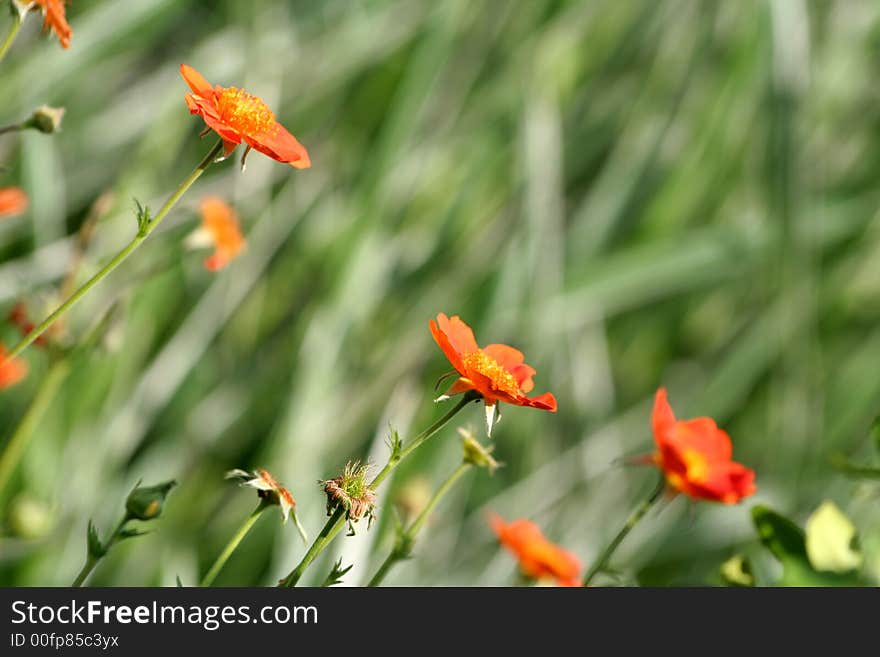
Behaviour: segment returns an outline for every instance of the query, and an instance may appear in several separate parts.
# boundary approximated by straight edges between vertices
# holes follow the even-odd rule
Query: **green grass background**
[[[350,457],[384,463],[389,423],[409,437],[438,417],[432,385],[449,368],[426,326],[437,312],[462,315],[482,343],[507,342],[523,350],[537,371],[536,392],[555,392],[559,413],[507,408],[494,434],[498,473],[470,472],[438,509],[415,546],[416,558],[398,565],[386,582],[401,585],[506,585],[518,582],[513,559],[498,548],[485,522],[485,510],[536,520],[548,536],[589,563],[654,484],[655,473],[623,462],[651,450],[650,405],[654,389],[665,384],[679,416],[712,415],[733,436],[735,457],[757,470],[758,495],[735,508],[674,500],[649,514],[613,559],[618,583],[710,584],[720,563],[737,551],[753,556],[758,575],[771,582],[779,567],[759,550],[748,508],[762,502],[801,522],[823,499],[833,499],[852,516],[867,547],[879,541],[877,487],[853,484],[826,466],[832,449],[868,459],[867,430],[880,405],[880,216],[880,95],[880,6],[872,2],[530,1],[74,0],[67,11],[75,36],[68,52],[40,34],[40,20],[32,15],[0,69],[0,125],[18,121],[42,102],[67,107],[61,134],[0,137],[1,184],[22,184],[33,201],[26,216],[0,222],[0,312],[22,296],[47,302],[69,264],[73,237],[99,194],[113,194],[80,278],[93,271],[135,233],[134,197],[156,209],[211,145],[183,103],[182,61],[199,69],[212,83],[243,87],[263,97],[310,151],[313,167],[300,172],[253,153],[245,174],[231,161],[212,167],[143,248],[71,312],[70,331],[78,336],[112,304],[115,318],[107,341],[80,358],[45,416],[5,497],[0,554],[0,582],[9,585],[65,585],[84,561],[87,519],[108,532],[135,482],[180,481],[151,535],[116,546],[90,580],[98,586],[195,584],[257,499],[222,479],[228,469],[266,467],[292,489],[304,524],[314,536],[325,521],[324,500],[316,481],[336,475]],[[406,491],[439,484],[461,457],[452,426],[402,466],[380,498],[379,523],[335,542],[303,582],[320,583],[337,557],[355,565],[345,582],[363,583],[390,547],[392,506]],[[180,246],[205,194],[221,195],[237,207],[249,239],[246,255],[215,276]],[[305,551],[292,527],[263,517],[216,581],[221,585],[272,585]],[[46,355],[31,348],[29,380],[0,394],[0,444],[7,439],[46,370]],[[482,412],[475,405],[458,417],[483,435]]]

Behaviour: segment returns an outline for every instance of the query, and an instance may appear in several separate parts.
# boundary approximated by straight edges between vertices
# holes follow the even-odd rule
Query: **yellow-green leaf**
[[[856,547],[856,528],[843,512],[832,501],[824,501],[808,519],[806,525],[806,548],[810,563],[816,570],[842,573],[858,569],[862,565],[863,557]]]

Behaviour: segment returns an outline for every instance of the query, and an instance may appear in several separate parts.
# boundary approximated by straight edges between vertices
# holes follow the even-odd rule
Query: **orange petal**
[[[446,395],[451,396],[463,393],[474,389],[475,387],[472,381],[463,377],[459,377],[445,393]]]
[[[522,352],[512,347],[502,344],[490,344],[483,348],[482,351],[491,357],[515,377],[522,392],[528,393],[535,387],[532,378],[536,373],[534,369],[524,363],[524,356]]]
[[[17,187],[9,187],[5,188],[0,188],[0,217],[10,217],[20,214],[26,210],[28,206],[28,198],[24,191]]]
[[[484,352],[509,371],[524,363],[524,354],[520,351],[507,345],[501,344],[490,344],[483,348]]]
[[[224,139],[224,158],[229,157],[234,150],[236,149],[239,144],[239,142]]]
[[[662,387],[656,391],[652,417],[652,424],[655,441],[659,446],[672,431],[675,425],[676,421],[673,411],[668,403],[666,389]]]
[[[459,354],[468,354],[479,350],[478,346],[471,328],[456,315],[449,319],[445,314],[441,313],[437,317],[437,322],[441,331],[446,335],[450,343]]]
[[[711,418],[702,417],[684,421],[678,421],[675,425],[672,439],[678,448],[683,449],[688,448],[697,451],[710,460],[725,460],[729,461],[732,457],[732,444],[728,434],[717,427],[716,423]]]
[[[545,393],[533,398],[522,396],[516,399],[515,404],[522,406],[526,406],[548,411],[553,412],[557,412],[557,402],[555,396],[551,393]]]
[[[457,350],[453,346],[446,335],[438,326],[433,319],[429,321],[429,326],[433,337],[444,353],[452,366],[461,374],[465,374],[465,370],[463,364],[461,356]]]
[[[185,64],[181,64],[180,68],[180,72],[182,76],[194,93],[198,94],[204,97],[210,96],[213,89],[212,85],[194,68]]]
[[[18,383],[27,375],[28,369],[27,361],[17,358],[7,358],[5,348],[0,344],[0,390],[10,387]]]
[[[261,135],[257,137],[247,137],[246,141],[254,149],[280,162],[291,164],[294,168],[304,169],[310,167],[310,159],[304,146],[289,132],[280,124],[276,124],[276,130],[269,135]]]

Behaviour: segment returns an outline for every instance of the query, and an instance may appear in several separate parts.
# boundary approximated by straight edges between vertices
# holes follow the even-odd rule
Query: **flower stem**
[[[11,437],[0,455],[0,498],[22,457],[38,424],[67,375],[69,371],[69,363],[67,359],[57,361],[50,369],[47,375],[42,381],[30,405],[18,424]]]
[[[9,133],[14,132],[21,131],[23,128],[22,124],[12,124],[4,127],[0,127],[0,135]]]
[[[394,547],[367,585],[369,587],[374,587],[379,585],[395,563],[409,556],[417,534],[439,502],[461,476],[471,468],[472,464],[468,462],[462,462],[440,486],[420,514],[398,539]]]
[[[154,217],[137,234],[128,245],[124,248],[89,280],[73,293],[68,299],[18,343],[7,355],[7,361],[18,355],[44,332],[87,293],[121,264],[130,254],[136,250],[157,227],[177,202],[202,174],[221,152],[224,143],[220,139],[216,144],[193,171],[167,200]]]
[[[81,587],[86,579],[103,556],[96,556],[89,551],[86,562],[81,570],[71,585],[71,587]],[[126,514],[117,526],[104,547],[103,552],[106,554],[119,537],[124,526],[131,518]]]
[[[17,11],[12,11],[12,18],[13,21],[5,38],[0,46],[0,61],[2,61],[15,38],[22,24],[22,19]]]
[[[249,532],[263,512],[272,505],[261,499],[259,504],[233,536],[202,580],[200,586],[205,587],[209,587],[234,551],[235,551],[240,543]]]
[[[604,568],[610,558],[628,534],[648,511],[660,498],[666,487],[665,479],[661,476],[660,481],[647,499],[642,502],[631,514],[622,528],[601,554],[584,578],[583,586],[588,586],[596,574]]]
[[[332,540],[344,525],[346,513],[344,507],[338,506],[335,510],[298,565],[284,578],[279,583],[279,587],[291,587],[295,586],[306,569]],[[391,472],[410,454],[427,440],[441,429],[465,406],[477,398],[467,392],[457,405],[417,436],[404,448],[398,453],[393,452],[386,464],[369,485],[374,491]]]

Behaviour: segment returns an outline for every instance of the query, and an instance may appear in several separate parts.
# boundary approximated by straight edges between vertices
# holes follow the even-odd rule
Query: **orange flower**
[[[692,498],[733,504],[755,493],[754,471],[732,460],[732,445],[728,434],[717,427],[715,421],[707,417],[701,417],[689,420],[677,420],[667,400],[666,389],[660,388],[656,393],[652,419],[653,430],[657,451],[653,456],[653,462],[662,469],[669,486]]]
[[[580,586],[580,578],[581,564],[577,557],[546,539],[537,525],[525,519],[518,519],[508,524],[498,515],[490,514],[489,522],[500,542],[518,558],[521,570],[526,575],[535,579],[554,578],[560,586]]]
[[[24,2],[21,0],[15,0],[15,4],[18,5],[20,12],[26,11],[34,6],[39,6],[42,10],[44,18],[44,29],[54,31],[62,47],[66,49],[69,48],[71,39],[73,32],[66,20],[65,11],[65,0],[33,0],[30,2]]]
[[[252,148],[280,162],[291,164],[295,168],[303,169],[310,167],[310,160],[306,150],[293,135],[277,122],[273,113],[261,99],[235,87],[212,86],[199,72],[183,63],[179,71],[194,93],[185,95],[185,101],[191,113],[200,115],[208,127],[215,132],[224,140],[226,157],[243,141],[248,145],[248,152]]]
[[[240,230],[237,216],[232,208],[221,199],[214,197],[207,197],[201,201],[202,225],[187,238],[187,245],[192,248],[211,246],[215,249],[215,253],[208,257],[204,262],[205,267],[210,271],[217,271],[223,268],[244,250],[246,242]]]
[[[7,358],[5,347],[0,343],[0,390],[10,387],[18,383],[27,375],[28,369],[27,363],[23,360],[18,358]]]
[[[17,187],[0,188],[0,218],[14,216],[20,214],[25,211],[28,205],[28,198],[24,191]]]
[[[552,393],[545,393],[533,398],[525,396],[535,387],[532,378],[537,372],[524,362],[524,355],[515,348],[501,344],[490,344],[483,348],[478,346],[471,328],[457,316],[449,318],[441,312],[435,321],[430,319],[429,324],[433,337],[460,376],[441,399],[457,394],[473,390],[481,395],[485,403],[489,433],[497,418],[497,402],[504,402],[519,406],[527,406],[555,412],[557,408],[556,400]]]

